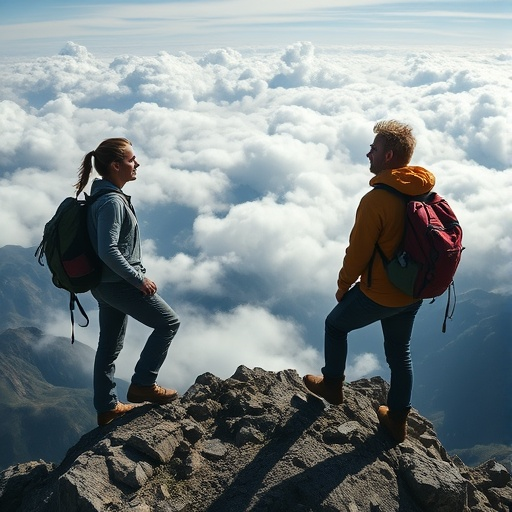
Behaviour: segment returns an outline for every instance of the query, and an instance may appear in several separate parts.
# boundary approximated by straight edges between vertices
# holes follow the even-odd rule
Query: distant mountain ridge
[[[60,460],[69,446],[75,442],[87,430],[95,427],[93,412],[91,406],[92,394],[90,385],[91,379],[82,369],[84,364],[91,361],[91,349],[78,343],[75,350],[65,354],[59,347],[65,344],[69,346],[69,340],[54,339],[48,350],[40,350],[39,346],[44,337],[43,333],[35,328],[8,329],[0,334],[0,428],[2,432],[0,443],[0,467],[3,468],[16,462],[40,458],[48,460]]]
[[[429,314],[418,318],[414,333],[413,356],[415,363],[415,380],[414,403],[428,417],[438,416],[439,421],[434,421],[438,435],[447,449],[451,450],[496,443],[512,447],[512,401],[510,397],[512,386],[512,344],[509,339],[512,326],[512,298],[489,293],[478,289],[459,296],[455,314],[457,321],[450,324],[448,334],[432,333],[432,318]],[[440,301],[438,308],[443,308],[444,304]],[[424,305],[424,309],[428,312],[429,305]]]
[[[58,290],[48,290],[48,269],[44,268],[37,264],[31,249],[11,245],[0,248],[0,330],[27,324],[27,320],[31,322],[30,326],[36,324],[43,319],[42,313],[47,307],[55,306],[58,299]]]
[[[7,246],[0,249],[0,425],[5,435],[0,441],[0,468],[18,462],[42,458],[48,461],[61,461],[66,449],[82,434],[95,427],[95,415],[92,405],[92,373],[94,350],[77,342],[71,348],[69,338],[48,337],[40,330],[50,309],[67,310],[66,293],[52,286],[48,269],[38,265],[34,256],[34,248]],[[511,326],[512,298],[479,290],[459,294],[454,321],[449,323],[447,334],[440,333],[445,304],[444,297],[423,306],[416,322],[412,349],[415,368],[414,407],[433,422],[439,437],[447,449],[459,454],[466,463],[477,464],[493,457],[510,467],[512,459],[512,402],[508,393],[512,387],[512,345],[509,341]],[[86,293],[82,301],[86,308],[96,307]],[[126,384],[120,381],[120,396],[124,396]]]
[[[23,327],[15,329],[8,329],[0,334],[0,429],[2,433],[0,440],[0,469],[16,463],[40,458],[49,461],[60,461],[67,450],[86,432],[96,427],[96,414],[92,405],[92,374],[94,351],[89,347],[77,341],[71,347],[69,339],[46,336],[36,327]],[[118,379],[119,390],[125,394],[128,384]]]

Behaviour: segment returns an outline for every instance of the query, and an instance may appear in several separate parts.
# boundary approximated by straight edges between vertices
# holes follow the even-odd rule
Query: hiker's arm
[[[379,210],[369,196],[370,192],[363,197],[356,212],[355,222],[349,237],[349,244],[346,250],[343,264],[338,276],[338,289],[336,293],[336,298],[339,302],[349,289],[360,277],[367,268],[373,254],[376,242],[380,235],[382,227],[382,220]]]
[[[97,220],[98,254],[102,261],[111,269],[123,279],[127,281],[134,286],[140,289],[144,281],[144,274],[139,270],[133,266],[133,262],[128,261],[127,256],[131,255],[134,251],[134,247],[137,242],[138,230],[134,228],[129,237],[120,244],[121,231],[123,227],[123,222],[127,213],[126,208],[122,202],[114,200],[106,202],[98,209]],[[123,237],[126,238],[126,232]],[[133,239],[129,238],[133,235]]]

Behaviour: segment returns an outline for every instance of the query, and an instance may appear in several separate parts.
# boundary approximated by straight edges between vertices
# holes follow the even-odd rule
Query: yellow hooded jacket
[[[351,232],[342,267],[339,273],[337,297],[338,301],[360,277],[360,290],[377,304],[390,307],[399,307],[409,305],[417,300],[405,294],[392,285],[387,276],[382,260],[378,255],[374,259],[372,269],[371,286],[368,286],[368,275],[369,265],[377,242],[388,259],[392,258],[402,239],[405,223],[405,203],[400,197],[381,189],[373,189],[362,197],[356,213],[355,222]],[[380,183],[388,185],[407,195],[417,195],[429,193],[435,184],[435,176],[429,171],[419,166],[408,166],[395,169],[383,171],[370,180],[371,187]]]

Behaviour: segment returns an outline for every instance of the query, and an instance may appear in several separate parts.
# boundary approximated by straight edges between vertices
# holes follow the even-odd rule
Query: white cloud
[[[222,280],[224,276],[224,267],[231,265],[230,256],[225,256],[206,258],[201,256],[196,258],[183,253],[179,253],[168,259],[157,255],[155,243],[148,239],[143,245],[145,257],[144,263],[148,270],[148,275],[162,288],[167,287],[176,292],[193,292],[207,296],[218,296],[222,294]]]
[[[247,305],[241,305],[230,311],[208,312],[196,310],[183,305],[177,306],[171,305],[178,311],[182,324],[170,347],[167,359],[159,374],[159,382],[163,385],[174,387],[183,393],[192,384],[198,375],[209,372],[225,379],[232,375],[238,366],[260,367],[270,371],[279,371],[286,368],[294,368],[302,374],[313,371],[321,366],[321,358],[317,350],[306,344],[303,339],[303,333],[293,320],[278,317],[263,308]],[[116,377],[130,381],[134,368],[144,344],[151,331],[142,325],[130,319],[124,347],[116,363]],[[58,336],[68,336],[70,325],[69,315],[64,312],[53,312],[48,317],[48,323],[44,329],[47,334]],[[93,348],[97,347],[97,311],[88,311],[90,327],[82,329],[77,326],[75,331],[77,340]]]
[[[357,379],[374,375],[380,370],[382,369],[375,354],[367,353],[358,355],[354,359],[353,364],[348,365],[345,373],[347,381],[352,381]]]
[[[82,156],[106,137],[125,136],[132,140],[141,166],[138,181],[127,186],[141,222],[146,264],[158,285],[187,311],[178,346],[186,359],[185,339],[194,348],[201,339],[199,326],[216,342],[222,372],[232,372],[236,363],[270,364],[270,360],[305,366],[318,360],[308,352],[309,342],[318,348],[323,320],[332,304],[337,275],[359,199],[368,189],[370,175],[365,155],[373,139],[372,126],[378,119],[399,118],[413,125],[419,139],[414,161],[437,174],[437,191],[448,198],[462,223],[466,248],[456,280],[459,292],[477,287],[511,293],[511,191],[512,103],[506,70],[512,57],[504,50],[424,52],[346,48],[318,48],[307,42],[278,50],[245,52],[228,48],[208,50],[199,58],[162,52],[153,57],[122,55],[107,61],[93,57],[85,48],[69,43],[60,55],[13,63],[0,61],[0,126],[4,136],[0,150],[0,245],[17,244],[30,247],[39,243],[44,224],[64,197],[70,194]],[[292,358],[278,337],[298,339],[289,346],[306,355]],[[361,373],[358,364],[373,369],[373,359],[361,355],[361,363],[351,362],[354,373]],[[250,350],[234,355],[248,332]],[[312,342],[301,333],[314,325],[318,329]],[[188,312],[192,296],[200,304],[195,315]],[[266,345],[268,337],[277,345],[274,351]],[[230,322],[240,330],[238,338]],[[258,328],[258,321],[270,327]]]
[[[279,318],[262,308],[249,305],[240,305],[231,311],[211,313],[197,318],[194,311],[184,311],[182,318],[188,318],[189,322],[183,322],[183,328],[177,337],[168,362],[169,378],[188,376],[208,371],[225,379],[232,374],[241,363],[249,367],[259,367],[276,371],[286,368],[296,368],[299,372],[304,373],[318,367],[321,360],[317,351],[304,343],[301,331],[292,319]]]
[[[220,218],[211,215],[198,217],[194,225],[195,238],[203,254],[218,257],[233,255],[229,263],[240,273],[257,275],[267,283],[271,297],[274,286],[287,298],[312,292],[318,293],[330,285],[334,294],[335,282],[333,270],[338,266],[345,247],[337,239],[341,236],[337,229],[337,210],[333,204],[324,204],[305,207],[289,202],[280,204],[273,196],[267,196],[258,201],[246,202],[231,208],[227,216]]]

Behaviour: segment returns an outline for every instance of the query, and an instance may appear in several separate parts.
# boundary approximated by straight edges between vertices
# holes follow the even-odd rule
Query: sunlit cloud
[[[44,225],[64,197],[72,195],[81,159],[104,138],[123,135],[131,139],[141,166],[137,181],[125,186],[137,210],[143,241],[144,263],[162,295],[178,312],[183,321],[162,378],[172,385],[186,387],[197,374],[207,370],[227,377],[241,364],[271,368],[294,367],[304,372],[319,372],[322,356],[323,320],[333,306],[337,276],[359,200],[369,189],[370,176],[366,155],[373,138],[373,123],[384,118],[397,118],[411,124],[419,140],[413,162],[431,169],[437,176],[436,190],[450,201],[463,226],[465,249],[456,281],[459,293],[475,288],[511,294],[511,191],[512,101],[508,74],[512,53],[504,49],[473,51],[448,49],[441,52],[321,47],[305,41],[277,49],[254,52],[231,48],[212,48],[197,56],[161,51],[150,57],[122,53],[109,59],[96,57],[88,48],[68,42],[57,55],[13,62],[0,60],[0,128],[4,136],[0,151],[0,246],[12,244],[30,247],[39,243]],[[372,353],[352,346],[347,374],[355,378],[385,369],[381,351]],[[147,331],[131,321],[119,369],[127,379]],[[69,317],[49,320],[48,333],[68,337]],[[91,328],[79,331],[80,340],[95,348],[97,336],[96,320],[92,312]]]

